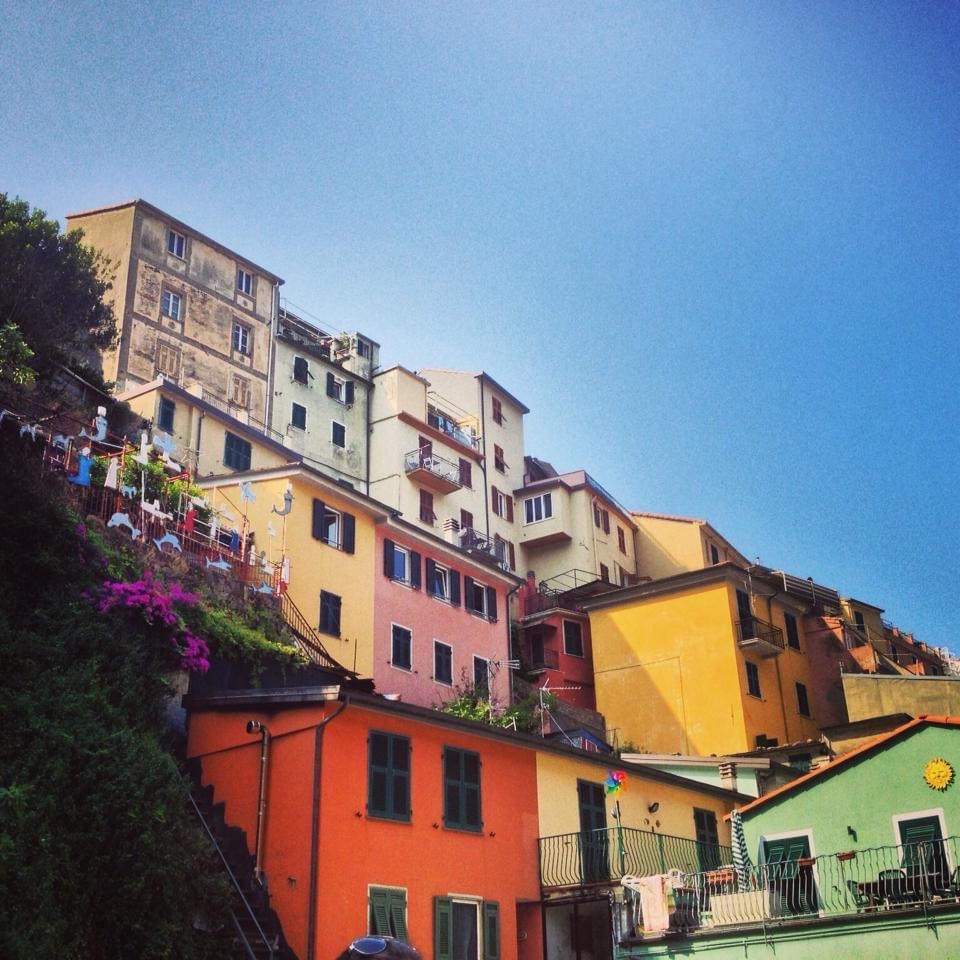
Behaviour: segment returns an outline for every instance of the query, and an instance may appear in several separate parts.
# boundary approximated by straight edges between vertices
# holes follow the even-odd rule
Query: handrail
[[[252,923],[263,944],[267,948],[269,960],[273,960],[276,955],[275,947],[264,931],[247,899],[239,882],[232,870],[217,840],[189,789],[187,795],[196,815],[220,859],[224,868]],[[231,909],[231,918],[238,934],[249,956],[254,959],[255,955],[244,931],[241,927],[234,911]]]
[[[290,597],[289,593],[285,591],[281,596],[281,613],[284,620],[293,633],[299,647],[313,662],[334,670],[341,671],[348,676],[357,676],[336,661],[326,649],[318,634]]]

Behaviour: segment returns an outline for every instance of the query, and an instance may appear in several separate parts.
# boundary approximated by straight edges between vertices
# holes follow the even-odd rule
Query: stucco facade
[[[750,562],[705,520],[645,512],[632,512],[631,517],[636,526],[637,553],[640,574],[656,579],[725,562],[733,562],[746,568]]]

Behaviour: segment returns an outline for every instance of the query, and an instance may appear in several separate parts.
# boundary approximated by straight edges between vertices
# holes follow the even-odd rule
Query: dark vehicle
[[[418,950],[402,941],[389,937],[364,936],[356,939],[338,956],[336,960],[359,960],[366,957],[375,957],[379,960],[421,960],[421,956]]]

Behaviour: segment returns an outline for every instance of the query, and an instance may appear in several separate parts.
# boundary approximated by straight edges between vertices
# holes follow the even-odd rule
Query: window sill
[[[445,822],[443,823],[444,829],[456,831],[460,833],[466,833],[481,836],[483,835],[483,826],[462,825]]]

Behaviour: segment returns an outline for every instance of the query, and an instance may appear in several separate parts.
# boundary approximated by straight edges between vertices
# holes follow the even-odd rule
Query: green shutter
[[[398,891],[394,891],[390,901],[389,910],[391,924],[394,936],[400,940],[407,941],[407,932],[405,920],[406,907],[404,895]]]
[[[499,912],[498,903],[494,901],[484,901],[483,906],[483,960],[499,960],[500,953],[499,944]]]
[[[372,933],[378,936],[390,936],[389,903],[391,891],[379,889],[373,889],[370,895],[371,899]]]
[[[441,897],[434,897],[434,960],[453,960],[452,955],[452,902],[449,898]]]

